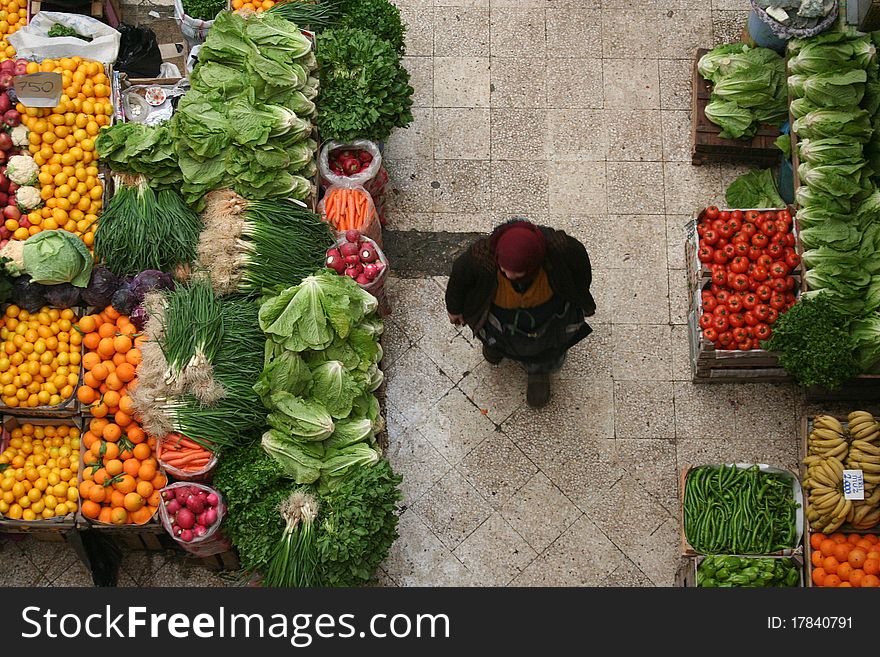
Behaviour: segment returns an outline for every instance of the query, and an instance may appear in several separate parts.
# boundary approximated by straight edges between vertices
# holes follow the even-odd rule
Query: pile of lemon
[[[14,48],[7,42],[7,37],[26,25],[27,21],[27,0],[10,0],[7,2],[0,1],[0,61],[14,58],[16,53]]]
[[[0,319],[0,337],[3,347],[0,357],[0,398],[5,405],[11,407],[33,407],[58,405],[70,398],[75,392],[79,379],[82,343],[82,336],[73,326],[77,320],[72,310],[68,309],[61,310],[44,307],[37,313],[32,314],[11,304]]]
[[[271,8],[278,3],[273,0],[232,0],[231,6],[235,12],[240,13],[252,12],[257,13],[261,13]]]
[[[63,229],[78,235],[89,248],[93,246],[98,216],[102,208],[103,186],[98,174],[95,140],[101,128],[110,124],[113,108],[110,82],[101,63],[74,57],[27,64],[27,73],[54,72],[61,73],[64,91],[58,106],[52,109],[27,108],[19,105],[23,123],[29,130],[29,150],[40,169],[39,178],[43,207],[32,211],[27,215],[31,228],[11,228],[15,239],[24,239],[43,230]]]
[[[0,456],[0,513],[10,519],[37,520],[64,516],[78,509],[78,472],[80,464],[80,429],[63,424],[43,426],[26,423],[10,431],[9,446]]]

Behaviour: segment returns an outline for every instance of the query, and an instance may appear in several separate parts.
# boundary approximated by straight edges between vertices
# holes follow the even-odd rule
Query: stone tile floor
[[[633,586],[670,585],[679,556],[678,471],[687,463],[740,460],[796,467],[796,421],[805,406],[799,390],[789,386],[755,385],[697,387],[691,383],[687,352],[683,225],[695,207],[722,200],[725,187],[743,169],[716,165],[692,167],[689,160],[690,76],[695,48],[738,40],[747,15],[746,0],[412,0],[397,0],[408,27],[406,64],[415,90],[414,125],[387,140],[386,162],[391,176],[390,221],[396,230],[481,231],[516,213],[567,231],[587,244],[595,266],[593,290],[600,308],[591,322],[595,332],[573,351],[554,385],[553,403],[537,412],[524,405],[524,376],[515,366],[485,364],[471,335],[448,325],[442,303],[445,278],[392,279],[388,289],[394,309],[387,336],[389,458],[405,479],[399,538],[377,576],[379,586],[544,585]],[[89,585],[87,574],[64,545],[0,542],[0,584]],[[132,554],[122,563],[121,586],[224,585],[228,581],[173,556]]]

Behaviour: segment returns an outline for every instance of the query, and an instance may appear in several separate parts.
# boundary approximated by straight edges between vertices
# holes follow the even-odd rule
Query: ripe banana
[[[810,440],[814,442],[817,441],[838,441],[843,440],[845,435],[834,430],[819,428],[814,428],[810,435]]]
[[[822,465],[824,466],[826,470],[833,474],[837,482],[841,482],[843,478],[843,472],[844,468],[842,462],[836,458],[830,457],[824,461]]]
[[[869,442],[856,439],[851,444],[851,448],[859,450],[867,454],[877,457],[880,462],[880,447]]]
[[[840,435],[845,435],[846,431],[840,422],[834,417],[826,415],[823,415],[813,418],[813,426],[822,429],[830,429],[836,432]]]
[[[880,474],[880,464],[875,463],[871,463],[863,461],[854,461],[855,469],[860,469],[866,472],[877,474]]]

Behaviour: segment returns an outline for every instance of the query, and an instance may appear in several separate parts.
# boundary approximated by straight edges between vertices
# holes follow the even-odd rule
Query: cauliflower
[[[8,260],[5,264],[6,271],[13,276],[17,277],[25,272],[23,252],[24,246],[24,241],[16,240],[10,240],[0,251],[0,258],[4,258]]]
[[[14,183],[18,185],[34,185],[38,179],[39,168],[32,157],[28,155],[17,155],[10,158],[7,165],[7,177]]]
[[[29,130],[25,125],[21,124],[11,129],[11,136],[14,146],[21,147],[27,147],[29,144]]]
[[[15,198],[20,209],[24,212],[34,209],[41,205],[42,201],[40,190],[33,186],[21,186],[15,193]]]

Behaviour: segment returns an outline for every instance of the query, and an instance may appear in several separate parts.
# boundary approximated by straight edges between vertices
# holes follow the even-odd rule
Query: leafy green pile
[[[342,15],[338,23],[339,27],[367,29],[377,37],[390,43],[397,53],[403,55],[405,48],[405,28],[401,19],[400,10],[388,0],[341,0],[341,9]]]
[[[832,390],[837,388],[860,371],[854,356],[854,346],[850,332],[850,316],[839,312],[828,293],[823,292],[804,297],[781,316],[775,325],[771,339],[762,344],[766,349],[779,353],[780,364],[804,387],[816,385]]]
[[[323,138],[346,142],[357,138],[384,141],[395,127],[405,128],[414,120],[411,112],[413,88],[409,84],[409,74],[401,64],[394,46],[366,29],[336,28],[320,34],[317,39],[317,50],[320,67],[321,88],[318,103],[320,107],[317,124]]]
[[[262,447],[281,464],[287,475],[302,485],[318,482],[321,490],[329,489],[357,469],[375,464],[381,458],[374,438],[382,425],[378,404],[372,393],[384,380],[378,364],[383,355],[378,341],[382,331],[382,322],[372,316],[376,309],[376,300],[355,283],[328,270],[323,270],[264,302],[260,310],[260,325],[267,337],[264,370],[254,388],[270,411],[267,421],[271,429],[263,435]]]
[[[315,527],[317,564],[315,578],[322,586],[357,586],[369,580],[379,563],[387,556],[390,546],[397,537],[396,503],[401,499],[399,476],[394,475],[387,461],[382,460],[370,468],[360,468],[333,490],[319,497],[319,512]],[[213,483],[226,499],[227,511],[222,528],[238,550],[242,568],[250,572],[265,572],[286,527],[278,508],[300,486],[286,477],[276,462],[255,444],[247,444],[227,451],[218,464]]]
[[[788,116],[788,101],[785,80],[785,60],[773,51],[765,48],[751,48],[743,43],[718,46],[698,60],[698,69],[701,75],[712,84],[711,98],[705,109],[706,118],[722,128],[720,137],[730,139],[750,138],[755,135],[760,124],[782,125]]]
[[[785,202],[780,196],[776,184],[773,171],[769,169],[750,171],[734,180],[726,191],[727,206],[731,208],[781,208],[786,206]]]
[[[697,566],[697,586],[704,588],[733,587],[797,587],[800,579],[799,568],[791,558],[752,558],[720,555],[705,557]]]
[[[267,11],[274,13],[289,21],[307,29],[318,31],[328,28],[335,24],[339,18],[341,9],[339,0],[317,0],[308,2],[279,2]]]
[[[48,37],[74,37],[90,43],[94,38],[82,35],[75,30],[60,23],[54,23],[47,33]]]
[[[209,21],[214,20],[218,13],[225,9],[227,5],[226,0],[181,0],[185,14],[189,17],[204,21]]]
[[[314,155],[318,144],[311,138],[319,80],[310,76],[318,64],[311,50],[311,43],[294,24],[273,13],[265,12],[246,18],[226,10],[218,15],[199,54],[199,63],[190,77],[192,89],[182,98],[172,119],[156,127],[119,124],[103,131],[97,142],[99,156],[117,171],[136,172],[152,177],[152,186],[177,188],[189,204],[200,209],[203,195],[214,189],[230,187],[247,199],[292,198],[303,200],[313,192],[309,178],[316,173]]]

